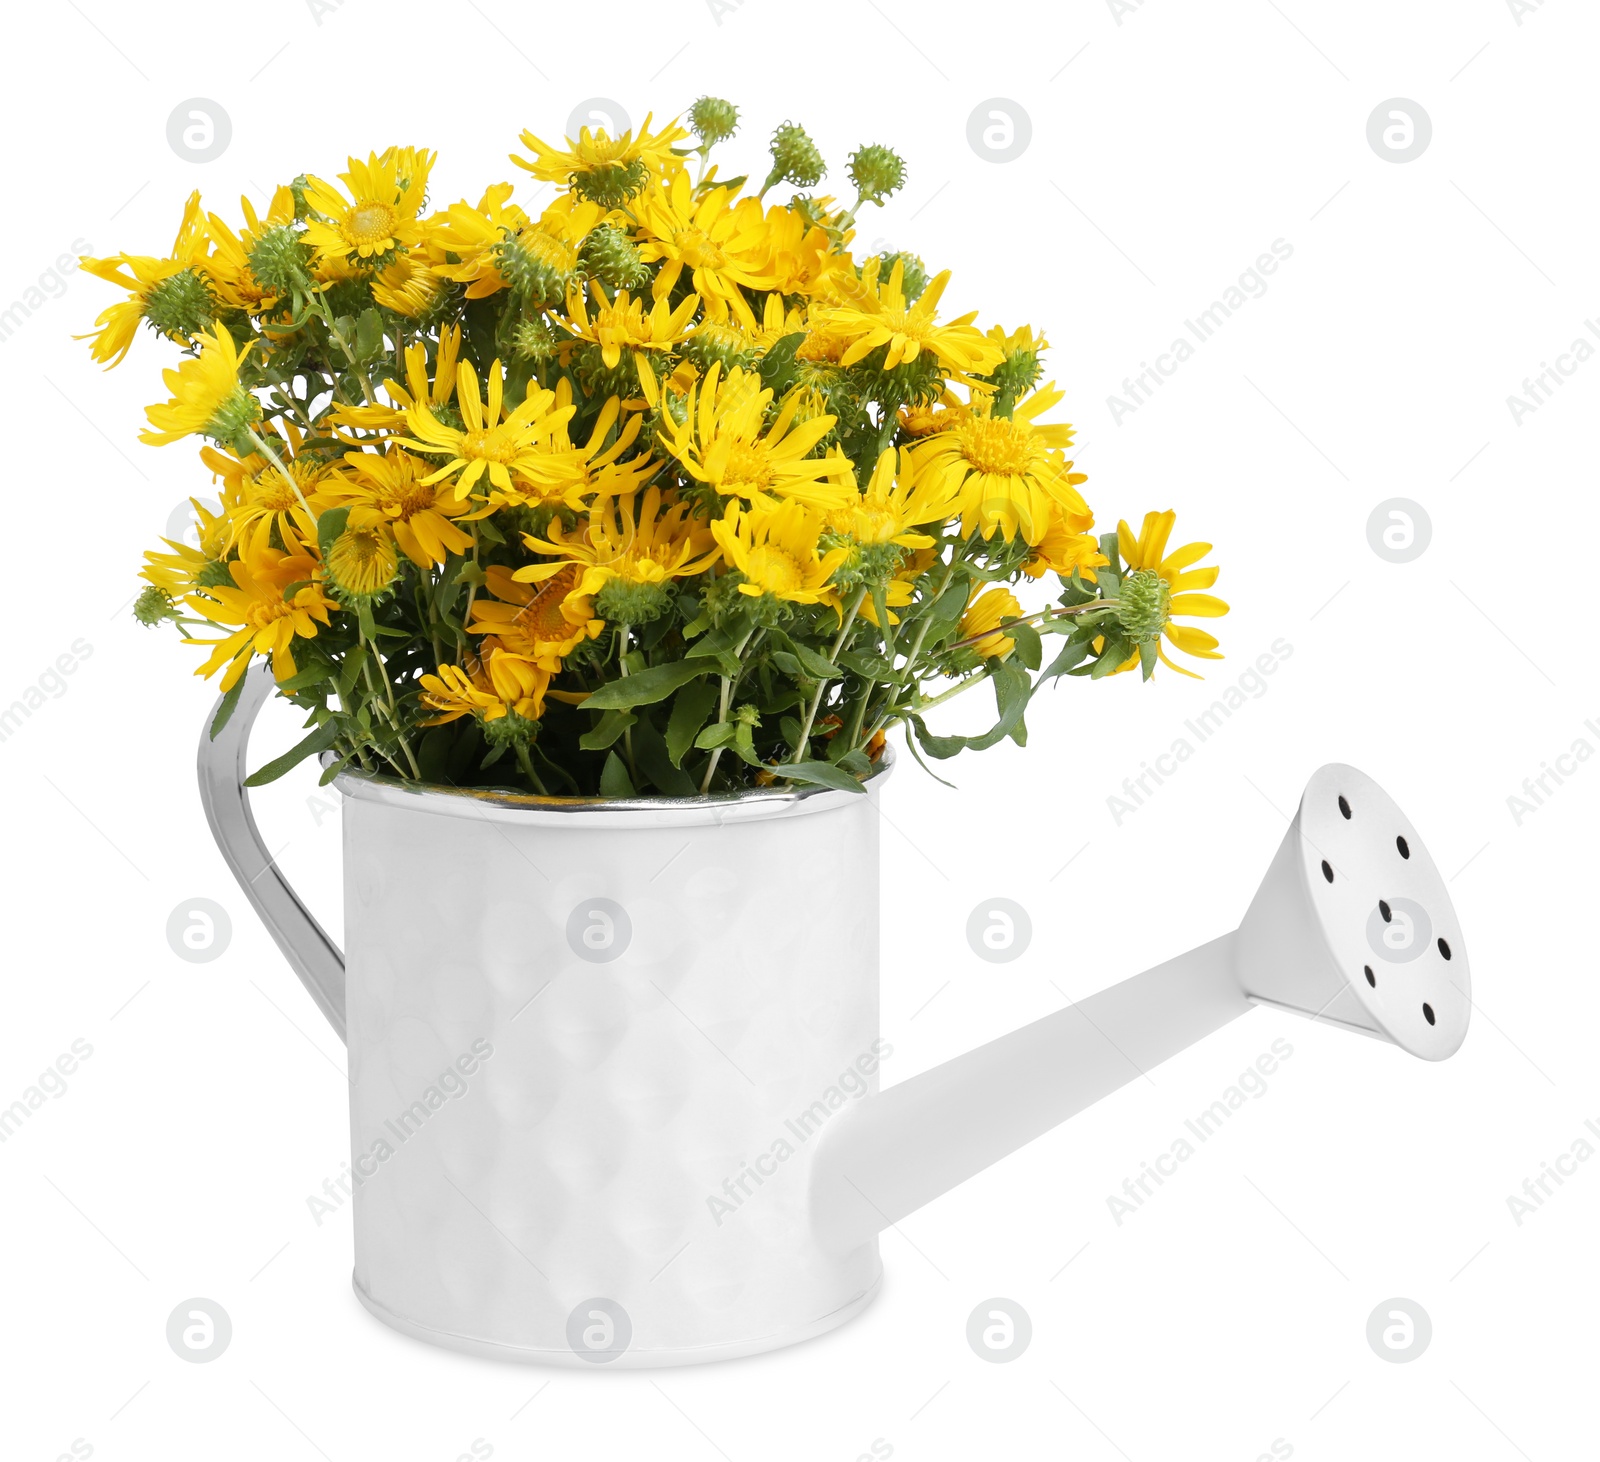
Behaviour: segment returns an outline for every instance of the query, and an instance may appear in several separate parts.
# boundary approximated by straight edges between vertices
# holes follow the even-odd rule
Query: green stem
[[[811,730],[828,683],[824,681],[819,683],[808,709],[791,761],[797,764],[807,758]],[[858,591],[848,610],[842,619],[840,628],[827,658],[833,660],[841,650],[850,631],[868,591],[865,584]]]
[[[318,520],[318,515],[312,511],[296,480],[276,451],[265,439],[253,429],[248,429],[249,438],[258,451],[265,455],[289,485],[299,503],[315,524]]]
[[[628,625],[621,623],[618,627],[618,661],[620,678],[628,677],[627,659],[630,629]],[[625,756],[627,761],[630,777],[636,788],[638,783],[631,726],[625,728],[623,733]]]
[[[314,294],[312,303],[327,327],[331,336],[342,350],[351,368],[351,373],[356,376],[366,402],[369,406],[378,404],[365,373],[359,366],[352,348],[338,328],[324,299],[320,294]]]
[[[725,675],[721,679],[718,724],[726,723],[731,698],[737,679],[742,679],[743,663],[738,677],[732,678]],[[701,795],[708,794],[723,748],[719,746],[713,749],[700,788]],[[735,658],[740,658],[756,631],[753,626],[740,641],[734,651]]]
[[[526,745],[519,741],[515,746],[515,751],[519,766],[539,794],[545,796],[550,796],[547,788],[535,771]]]

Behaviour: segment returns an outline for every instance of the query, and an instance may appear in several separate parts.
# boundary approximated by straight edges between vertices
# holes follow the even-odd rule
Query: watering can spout
[[[1352,767],[1334,764],[1318,770],[1239,929],[862,1101],[828,1128],[812,1168],[812,1220],[821,1243],[839,1253],[857,1247],[888,1226],[1258,1005],[1272,1006],[1390,1042],[1424,1059],[1442,1060],[1461,1046],[1470,1013],[1470,977],[1464,941],[1443,881],[1416,830],[1375,782]]]

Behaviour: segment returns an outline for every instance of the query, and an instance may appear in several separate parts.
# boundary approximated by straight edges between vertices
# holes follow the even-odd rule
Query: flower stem
[[[827,681],[819,683],[808,709],[791,761],[796,764],[806,759],[809,747],[810,733],[823,696],[827,687]],[[840,652],[868,591],[866,585],[862,585],[841,621],[841,625],[828,657],[831,661]]]
[[[248,431],[249,438],[258,451],[265,455],[286,481],[300,504],[315,525],[318,520],[318,515],[312,511],[297,482],[274,448],[259,434],[253,428]]]
[[[718,724],[726,722],[735,680],[725,675],[721,679]],[[713,749],[700,788],[701,795],[707,795],[723,748],[719,746]],[[752,626],[733,651],[736,658],[742,657],[744,651],[756,631]],[[741,672],[738,678],[742,678],[742,664]]]

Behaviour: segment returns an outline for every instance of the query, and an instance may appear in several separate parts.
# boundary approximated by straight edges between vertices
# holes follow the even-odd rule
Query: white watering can
[[[256,666],[224,731],[200,742],[199,781],[209,824],[242,889],[349,1051],[356,1295],[382,1321],[416,1338],[486,1356],[562,1365],[666,1366],[739,1357],[801,1341],[844,1323],[872,1301],[881,1280],[877,1233],[1221,1026],[1264,1003],[1382,1039],[1431,1061],[1453,1055],[1465,1037],[1471,1004],[1467,950],[1444,883],[1418,834],[1388,796],[1362,772],[1335,763],[1317,771],[1240,929],[888,1089],[878,1091],[878,798],[887,767],[868,780],[866,796],[819,788],[676,800],[588,801],[425,786],[343,771],[346,955],[339,952],[290,888],[258,836],[243,783],[249,728],[274,682]]]

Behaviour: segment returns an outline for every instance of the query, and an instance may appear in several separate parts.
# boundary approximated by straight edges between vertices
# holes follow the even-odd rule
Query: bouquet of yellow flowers
[[[1099,537],[1068,453],[1073,428],[1044,420],[1062,394],[1041,380],[1042,336],[938,316],[949,279],[908,252],[853,258],[856,215],[903,186],[903,160],[876,144],[848,158],[853,205],[811,192],[768,202],[778,184],[815,189],[825,163],[801,126],[778,127],[765,180],[721,179],[709,156],[738,126],[731,103],[703,97],[679,126],[590,132],[558,149],[525,132],[514,164],[559,191],[536,213],[514,202],[511,182],[429,212],[430,151],[397,147],[350,162],[336,183],[301,175],[236,228],[190,198],[171,256],[86,259],[82,267],[129,292],[97,318],[92,354],[115,365],[144,322],[185,350],[141,439],[160,446],[194,436],[219,487],[220,513],[194,499],[198,547],[172,541],[147,555],[138,618],[179,625],[225,693],[212,735],[230,715],[253,657],[269,656],[279,693],[308,713],[306,737],[250,779],[265,782],[308,756],[413,780],[583,796],[697,795],[789,781],[859,789],[894,729],[933,759],[1025,737],[1024,710],[1041,683],[1169,664],[1163,645],[1217,659],[1215,638],[1175,617],[1222,615],[1205,543],[1170,548],[1171,511]],[[975,737],[930,731],[926,711],[987,681],[997,718]],[[1054,574],[1057,598],[1026,612],[1009,586]]]

